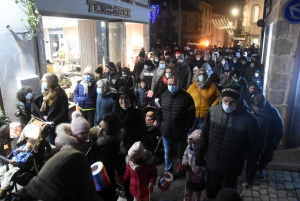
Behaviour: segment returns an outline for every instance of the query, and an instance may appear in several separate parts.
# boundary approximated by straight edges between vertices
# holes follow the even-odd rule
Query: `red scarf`
[[[165,84],[167,84],[168,80],[165,75],[163,78],[164,85]]]

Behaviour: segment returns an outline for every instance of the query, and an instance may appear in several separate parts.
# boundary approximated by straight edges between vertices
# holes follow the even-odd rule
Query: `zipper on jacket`
[[[226,119],[225,130],[224,128],[225,131],[223,136],[222,143],[220,148],[219,153],[218,155],[220,156],[221,151],[223,146],[224,138],[225,140],[225,135],[227,131],[227,127],[229,119],[229,114],[226,113]],[[218,167],[219,167],[219,163],[220,157],[219,158],[218,156],[217,166]],[[223,114],[226,112],[222,111],[222,116],[223,118]],[[221,122],[222,124],[222,121]]]

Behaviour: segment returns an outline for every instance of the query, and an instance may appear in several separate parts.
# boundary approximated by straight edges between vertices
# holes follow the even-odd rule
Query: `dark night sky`
[[[231,10],[236,7],[238,7],[239,2],[244,0],[210,0],[214,5],[214,10],[213,12],[220,14],[222,14],[229,18],[231,17]],[[163,4],[163,2],[170,2],[170,0],[150,0],[150,4],[154,4],[159,3]],[[182,0],[182,4],[186,3],[190,0]],[[176,4],[177,4],[178,0],[173,0],[173,3]]]

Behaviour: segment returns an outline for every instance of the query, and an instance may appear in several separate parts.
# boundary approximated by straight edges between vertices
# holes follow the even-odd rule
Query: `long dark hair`
[[[101,121],[105,121],[103,122],[107,123],[109,130],[109,135],[113,135],[117,134],[118,130],[122,127],[121,124],[119,117],[116,114],[112,113],[107,113],[102,116]]]

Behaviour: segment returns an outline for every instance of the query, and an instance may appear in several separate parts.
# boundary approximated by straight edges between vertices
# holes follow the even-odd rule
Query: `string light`
[[[234,34],[234,31],[233,31],[235,27],[233,26],[232,25],[229,21],[228,18],[226,19],[220,19],[212,20],[212,22],[217,29],[224,29],[230,34]]]
[[[161,12],[160,11],[159,5],[152,5],[152,8],[156,10],[155,11],[151,11],[149,14],[149,18],[153,24],[155,22],[156,16],[157,15]]]

